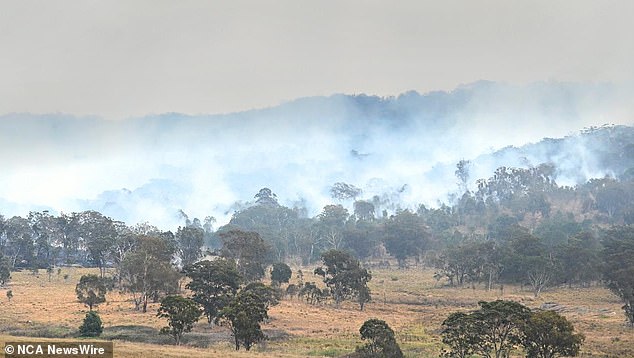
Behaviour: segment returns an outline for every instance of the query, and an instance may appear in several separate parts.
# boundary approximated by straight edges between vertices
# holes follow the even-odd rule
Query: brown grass
[[[506,286],[503,293],[497,288],[489,292],[484,289],[437,287],[431,271],[411,270],[374,270],[370,285],[374,299],[363,312],[353,302],[345,302],[339,309],[328,303],[313,306],[297,299],[286,299],[270,310],[270,321],[263,326],[270,340],[255,347],[252,352],[234,352],[227,330],[222,327],[209,328],[204,321],[199,322],[192,333],[185,335],[188,347],[177,347],[170,345],[169,337],[148,333],[140,333],[136,339],[149,339],[162,345],[115,340],[115,353],[117,357],[248,357],[279,357],[340,356],[360,345],[358,329],[369,318],[383,319],[396,331],[399,342],[408,357],[437,356],[442,346],[439,334],[443,319],[453,311],[474,309],[480,300],[511,299],[536,309],[546,302],[558,303],[562,314],[572,321],[578,331],[586,335],[586,341],[582,348],[582,356],[623,357],[634,357],[634,330],[626,327],[619,299],[602,287],[549,289],[538,298],[516,286]],[[2,342],[29,338],[15,338],[15,334],[25,334],[56,337],[65,336],[71,338],[85,316],[86,308],[75,299],[74,287],[81,275],[95,270],[63,268],[61,275],[54,274],[50,283],[45,272],[36,277],[29,272],[14,273],[9,288],[0,289],[0,332],[13,334],[0,336]],[[130,326],[128,330],[154,332],[166,323],[155,316],[157,304],[151,304],[146,314],[135,311],[128,295],[113,291],[107,295],[107,302],[97,308],[107,331],[113,333],[117,326]],[[312,275],[310,269],[304,269],[306,281],[318,281],[318,277]],[[13,290],[14,299],[8,303],[5,293],[7,289]],[[64,273],[70,276],[68,280],[63,279]]]

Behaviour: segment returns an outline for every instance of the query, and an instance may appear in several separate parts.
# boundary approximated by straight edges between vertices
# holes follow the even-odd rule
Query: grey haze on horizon
[[[343,181],[364,189],[363,199],[377,195],[385,201],[385,209],[414,208],[419,204],[434,206],[456,192],[455,163],[462,158],[473,160],[471,189],[476,179],[489,177],[498,166],[524,166],[553,161],[560,169],[558,182],[571,185],[591,178],[609,175],[594,158],[595,148],[581,138],[573,138],[555,152],[539,147],[490,155],[495,150],[511,145],[519,146],[548,137],[560,137],[576,133],[583,128],[608,123],[633,125],[632,88],[610,84],[587,84],[539,82],[523,86],[481,81],[448,92],[440,91],[425,93],[407,92],[395,97],[357,96],[340,95],[302,98],[275,107],[223,115],[187,115],[174,113],[116,121],[59,114],[40,115],[18,114],[0,116],[0,159],[4,165],[0,177],[0,215],[27,215],[29,210],[51,209],[57,212],[96,210],[129,224],[146,221],[163,228],[173,229],[183,222],[178,213],[181,209],[192,217],[214,216],[223,224],[263,187],[269,187],[277,194],[282,204],[305,206],[312,217],[331,200],[328,190],[333,183]]]
[[[579,140],[559,156],[535,152],[498,159],[486,155],[497,149],[575,133],[585,127],[610,123],[632,125],[634,109],[634,41],[633,2],[629,0],[496,0],[398,1],[335,0],[313,1],[281,0],[186,1],[152,0],[125,1],[71,0],[61,2],[28,0],[0,0],[0,178],[0,214],[7,216],[50,208],[57,211],[97,210],[130,223],[146,220],[169,229],[181,222],[176,213],[180,208],[192,216],[215,215],[221,223],[265,185],[274,190],[285,205],[305,204],[312,216],[328,201],[328,186],[341,180],[364,188],[365,196],[380,195],[406,208],[421,203],[433,205],[456,190],[453,172],[456,160],[481,158],[473,169],[473,179],[489,176],[496,165],[527,165],[550,159],[567,168],[560,179],[571,183],[604,173],[593,163],[592,150]]]
[[[0,113],[67,113],[79,116],[98,116],[108,119],[119,119],[165,113],[227,113],[271,106],[301,97],[321,95],[366,93],[387,96],[414,90],[424,93],[435,90],[452,90],[460,85],[484,79],[518,85],[540,81],[632,83],[634,58],[633,23],[634,2],[627,0],[537,0],[437,1],[405,0],[396,2],[355,0],[298,1],[294,0],[259,1],[251,0],[218,1],[192,0],[181,2],[162,0],[117,1],[73,0],[60,2],[29,0],[0,0]]]

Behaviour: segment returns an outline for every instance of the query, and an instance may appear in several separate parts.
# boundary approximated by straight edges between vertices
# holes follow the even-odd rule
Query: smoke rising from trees
[[[602,149],[592,147],[583,136],[575,135],[583,128],[609,123],[633,125],[632,86],[605,84],[538,83],[518,86],[483,81],[460,87],[450,92],[405,93],[393,98],[339,95],[299,99],[276,107],[231,114],[189,116],[177,114],[167,114],[115,121],[97,118],[79,118],[63,114],[10,114],[0,117],[0,158],[5,165],[0,177],[0,210],[6,216],[23,215],[30,210],[77,211],[92,209],[129,223],[149,221],[165,228],[175,228],[181,221],[179,209],[195,217],[215,216],[222,223],[263,187],[272,188],[281,204],[303,203],[311,217],[333,200],[330,191],[334,183],[349,183],[363,191],[359,199],[375,199],[387,210],[448,202],[459,189],[454,166],[461,160],[470,160],[467,188],[474,189],[476,179],[490,177],[498,166],[528,167],[551,161],[558,170],[557,183],[573,185],[591,178],[614,174],[604,170],[595,157]],[[573,134],[564,141],[550,140],[533,145],[544,137],[556,138]],[[352,201],[342,200],[343,205],[351,207]]]

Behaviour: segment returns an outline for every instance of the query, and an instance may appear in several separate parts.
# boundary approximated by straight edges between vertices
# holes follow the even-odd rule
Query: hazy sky
[[[513,1],[503,0],[479,1],[368,1],[233,0],[229,1],[116,1],[90,0],[64,1],[0,0],[0,114],[15,112],[90,114],[113,118],[168,112],[197,113],[220,113],[274,105],[297,97],[338,93],[361,93],[393,95],[412,89],[422,92],[438,89],[451,89],[460,84],[482,79],[520,83],[545,80],[626,82],[634,80],[634,20],[634,0]]]

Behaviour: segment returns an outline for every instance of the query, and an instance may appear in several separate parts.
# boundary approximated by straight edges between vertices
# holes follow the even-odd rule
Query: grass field
[[[433,357],[438,355],[442,347],[439,334],[442,321],[451,311],[476,309],[478,301],[503,298],[518,301],[532,308],[539,308],[542,304],[549,303],[570,320],[587,337],[580,356],[605,357],[634,357],[634,330],[625,326],[620,300],[602,287],[578,288],[551,288],[535,299],[530,291],[521,291],[519,287],[505,286],[503,293],[497,288],[489,292],[484,289],[437,287],[430,270],[373,270],[373,278],[370,284],[374,300],[361,312],[356,305],[348,301],[337,309],[329,303],[313,306],[297,299],[286,299],[269,311],[270,319],[263,327],[270,340],[253,348],[251,352],[234,351],[228,330],[223,327],[208,327],[203,319],[196,325],[194,331],[185,335],[185,346],[175,347],[170,337],[157,334],[165,322],[155,316],[158,304],[150,304],[147,314],[135,311],[129,296],[115,291],[107,294],[107,302],[96,308],[106,326],[102,339],[114,340],[115,357],[337,357],[354,351],[355,346],[362,344],[358,330],[364,321],[370,318],[384,319],[395,331],[398,341],[407,357]],[[81,275],[97,270],[73,268],[63,268],[61,274],[53,273],[50,283],[46,273],[15,272],[8,287],[0,288],[0,342],[28,340],[34,337],[73,339],[87,311],[76,299],[74,288]],[[306,281],[318,281],[318,277],[308,274],[311,269],[304,269]],[[10,288],[13,292],[13,299],[9,302],[5,293]]]

